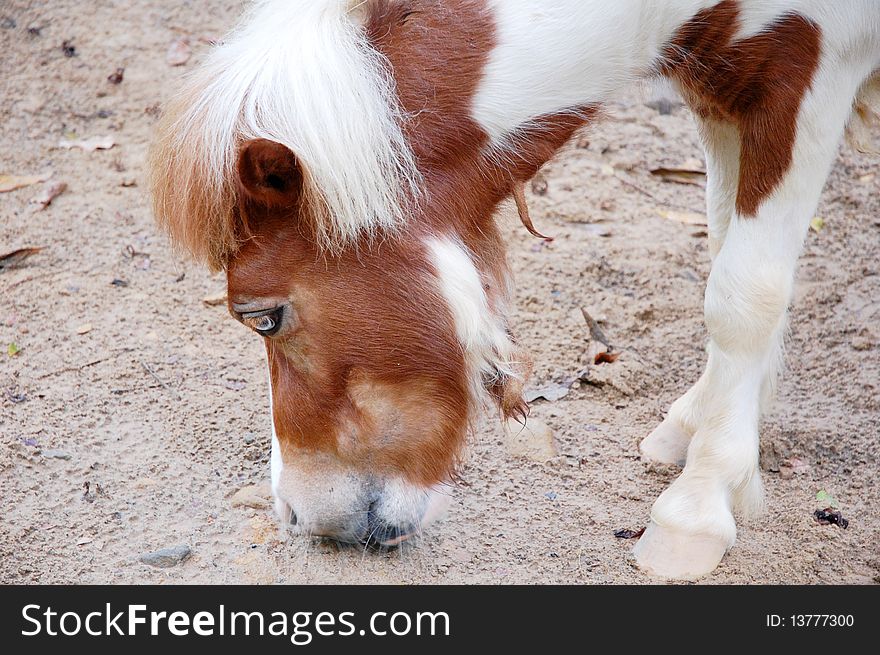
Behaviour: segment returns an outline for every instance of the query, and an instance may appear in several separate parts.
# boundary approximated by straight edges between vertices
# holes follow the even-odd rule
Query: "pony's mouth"
[[[437,485],[428,492],[428,497],[421,516],[413,516],[408,520],[399,516],[397,522],[383,511],[382,502],[378,500],[373,501],[360,515],[360,520],[346,530],[333,529],[317,526],[312,522],[304,521],[284,501],[278,504],[275,510],[284,516],[285,529],[291,533],[318,537],[341,544],[359,545],[381,551],[395,548],[421,535],[426,528],[444,514],[449,505],[451,496],[446,489],[447,485]]]
[[[362,541],[365,545],[374,546],[385,549],[396,547],[411,538],[418,531],[419,527],[410,525],[404,527],[388,524],[381,519],[376,511],[377,503],[373,502],[367,512],[367,535]]]
[[[380,538],[375,538],[381,535],[374,535],[375,543],[381,548],[385,549],[394,548],[413,538],[421,533],[423,529],[433,523],[445,513],[450,503],[450,495],[443,490],[444,486],[433,489],[431,498],[421,519],[417,526],[409,526],[405,529],[393,526],[386,526]],[[368,525],[370,513],[368,511]]]
[[[311,534],[322,539],[343,545],[362,546],[379,551],[394,549],[413,538],[420,532],[422,526],[408,526],[404,528],[383,523],[372,515],[368,514],[367,524],[362,536],[353,538],[341,537],[337,535],[321,535]],[[293,521],[287,527],[292,533],[305,534],[306,532],[299,529]]]
[[[395,548],[399,546],[409,539],[414,536],[414,532],[409,534],[402,534],[397,537],[393,539],[387,540],[379,543],[379,546],[383,549],[391,549]]]

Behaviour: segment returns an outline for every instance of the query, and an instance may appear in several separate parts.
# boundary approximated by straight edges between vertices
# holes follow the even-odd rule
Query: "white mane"
[[[264,138],[282,143],[294,153],[304,169],[306,191],[319,213],[315,224],[323,246],[334,247],[383,228],[395,228],[403,222],[407,204],[418,197],[420,177],[400,127],[402,118],[391,77],[381,55],[370,46],[358,17],[358,0],[261,0],[255,3],[238,28],[213,52],[189,80],[182,96],[186,103],[166,128],[171,142],[166,144],[179,186],[186,188],[213,185],[219,206],[208,210],[217,217],[229,208],[229,191],[234,188],[236,160],[242,140]],[[205,188],[195,188],[196,194],[209,201],[212,193]]]

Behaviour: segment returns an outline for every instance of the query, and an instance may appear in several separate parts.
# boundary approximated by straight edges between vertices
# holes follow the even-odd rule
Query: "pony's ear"
[[[292,206],[300,196],[303,180],[303,175],[296,158],[292,151],[282,144],[266,139],[255,139],[245,142],[240,151],[237,168],[241,188],[251,200],[268,207]]]

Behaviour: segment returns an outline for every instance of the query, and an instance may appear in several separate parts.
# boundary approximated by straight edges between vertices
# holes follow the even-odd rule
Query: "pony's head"
[[[505,312],[510,286],[503,245],[492,217],[497,205],[538,169],[584,120],[589,111],[568,111],[535,121],[496,144],[470,116],[470,105],[492,48],[493,21],[479,0],[283,1],[262,2],[228,42],[216,49],[165,113],[151,157],[155,215],[176,241],[215,269],[226,270],[230,313],[264,340],[268,362],[273,420],[272,481],[279,516],[300,531],[348,541],[394,544],[410,536],[438,513],[470,426],[487,398],[507,416],[526,413],[520,390],[529,367],[510,335]]]
[[[481,267],[459,236],[405,227],[395,236],[330,253],[317,245],[314,217],[303,191],[303,170],[291,150],[276,142],[258,139],[243,144],[238,163],[238,218],[247,237],[226,262],[230,313],[264,339],[269,365],[275,439],[272,458],[273,482],[279,513],[302,530],[350,541],[369,539],[388,545],[416,531],[445,497],[439,488],[450,479],[468,426],[487,390],[495,394],[507,412],[518,407],[521,364],[506,329],[502,311],[504,275],[497,235],[490,235],[492,252]]]

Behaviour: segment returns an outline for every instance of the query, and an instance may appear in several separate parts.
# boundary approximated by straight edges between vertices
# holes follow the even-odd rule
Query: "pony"
[[[880,97],[880,4],[872,0],[621,0],[261,0],[188,79],[164,110],[149,157],[155,217],[176,244],[227,278],[229,312],[265,341],[273,422],[271,476],[277,514],[284,529],[349,542],[394,546],[416,534],[441,513],[468,431],[488,402],[506,418],[527,416],[522,390],[531,366],[507,322],[512,282],[495,217],[498,206],[513,195],[525,227],[534,233],[522,187],[580,129],[596,119],[609,95],[639,79],[667,78],[691,107],[705,148],[711,271],[704,296],[708,359],[704,373],[639,445],[644,459],[685,465],[679,477],[654,501],[647,529],[634,549],[635,561],[648,573],[667,578],[695,578],[711,572],[736,540],[735,514],[752,515],[763,506],[758,460],[759,420],[776,387],[797,258],[844,132],[865,148]]]

